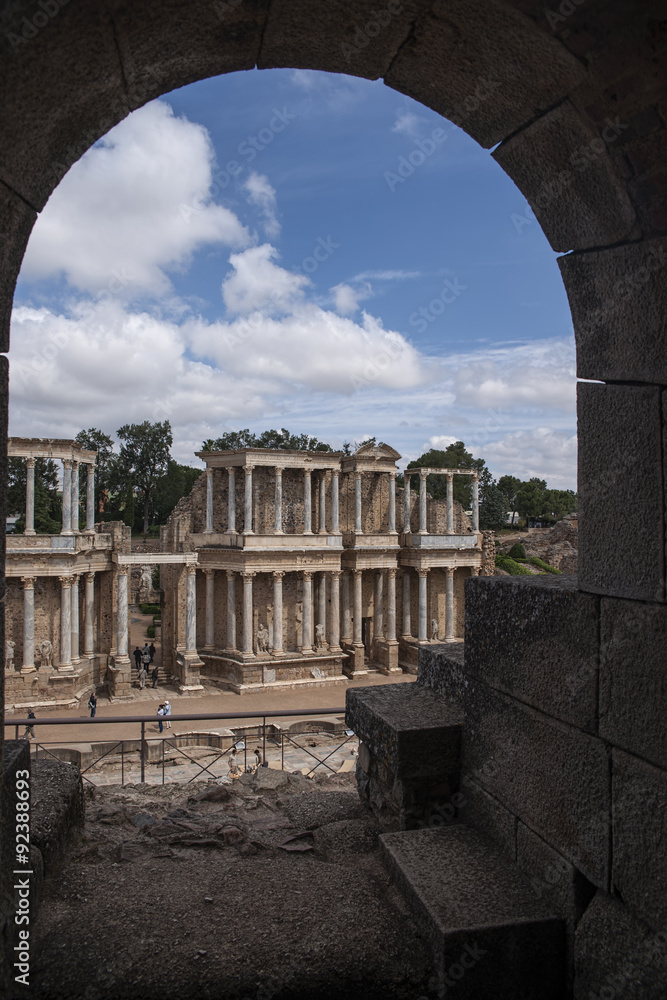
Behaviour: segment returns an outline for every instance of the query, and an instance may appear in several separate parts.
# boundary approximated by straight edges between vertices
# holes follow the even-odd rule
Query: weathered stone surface
[[[84,823],[84,804],[82,778],[78,770],[71,765],[52,759],[38,759],[31,761],[31,840],[41,851],[47,872],[49,867],[62,851],[70,835]]]
[[[515,815],[510,812],[495,798],[482,789],[479,784],[465,776],[461,783],[460,802],[460,821],[489,839],[512,861],[516,860],[516,832],[517,820]]]
[[[588,1000],[606,997],[627,1000],[664,1000],[667,977],[667,935],[663,932],[656,933],[633,915],[627,906],[599,891],[578,925],[575,936],[575,1000]]]
[[[610,809],[610,767],[606,748],[601,740],[547,717],[471,678],[464,702],[465,722],[462,752],[462,776],[478,783],[577,867],[598,887],[607,888]]]
[[[269,0],[244,0],[240,3],[217,0],[194,0],[185,6],[177,0],[164,0],[160,5],[160,17],[155,17],[155,9],[149,0],[105,0],[112,14],[131,105],[137,107],[171,89],[175,77],[181,85],[226,72],[253,68],[256,63]],[[191,43],[187,49],[183,47],[182,40],[186,35]],[[239,134],[239,143],[245,135]]]
[[[582,383],[578,385],[579,473],[579,585],[581,589],[605,595],[651,601],[664,601],[663,498],[660,392],[658,388]],[[609,532],[613,525],[613,543]]]
[[[471,578],[466,585],[466,674],[476,676],[489,685],[564,721],[595,733],[597,706],[598,644],[598,598],[577,591],[575,577],[546,574],[532,577]]]
[[[109,15],[101,5],[89,3],[59,5],[56,13],[49,15],[32,6],[21,11],[18,4],[4,16],[3,32],[4,49],[1,76],[3,99],[0,111],[0,129],[3,139],[0,149],[0,177],[35,209],[41,210],[52,190],[72,164],[102,135],[125,116],[129,110],[123,87],[122,72]],[[29,107],[30,115],[23,113]]]
[[[398,778],[409,778],[453,772],[458,769],[462,711],[443,698],[416,684],[397,684],[368,688],[350,688],[346,694],[346,722],[380,762]]]
[[[451,701],[457,702],[462,698],[464,682],[464,647],[462,643],[435,646],[420,647],[417,683],[422,686]]]
[[[10,321],[14,288],[20,267],[22,256],[18,258],[13,248],[25,245],[28,239],[36,218],[36,212],[27,205],[0,181],[0,351],[5,352],[9,350]]]
[[[613,750],[612,810],[613,831],[612,884],[627,905],[657,930],[667,928],[667,772],[622,751]]]
[[[350,820],[363,817],[365,811],[356,794],[350,792],[333,790],[331,791],[316,791],[289,798],[284,801],[283,806],[285,812],[294,826],[299,829],[312,829],[341,820]]]
[[[616,746],[645,758],[662,767],[667,767],[667,674],[665,670],[665,650],[667,646],[667,608],[663,605],[608,599],[601,600],[600,701],[599,733]]]
[[[283,66],[311,68],[314,60],[324,70],[375,79],[383,74],[408,36],[414,20],[430,6],[429,0],[396,0],[375,4],[370,0],[356,0],[353,6],[346,0],[332,0],[315,8],[306,0],[272,0],[258,63],[260,68]],[[313,32],[313,19],[318,23],[318,33]]]
[[[635,222],[635,211],[608,153],[607,144],[567,100],[503,143],[492,155],[523,192],[553,249],[563,251],[593,247],[618,241],[629,234]]]
[[[325,824],[317,828],[314,833],[314,844],[317,850],[332,858],[350,853],[358,854],[370,852],[377,846],[378,827],[369,815],[359,819],[341,820]]]
[[[403,888],[410,908],[424,929],[432,949],[441,988],[456,985],[456,996],[468,1000],[489,996],[504,1000],[550,998],[561,1000],[564,965],[564,930],[561,920],[548,917],[548,911],[536,897],[524,875],[486,840],[473,830],[459,825],[444,829],[382,834],[380,843],[393,873]],[[460,962],[463,968],[459,974],[455,967],[466,950],[476,961]]]
[[[667,240],[654,239],[598,251],[563,256],[558,259],[572,313],[577,349],[577,373],[580,378],[608,381],[667,382],[667,339],[666,330],[667,300]]]
[[[582,78],[582,66],[554,40],[544,36],[520,13],[494,0],[441,0],[431,6],[431,11],[417,22],[385,77],[387,84],[434,109],[467,131],[485,147],[492,146],[567,94]],[[538,78],[529,68],[534,59],[544,68]]]

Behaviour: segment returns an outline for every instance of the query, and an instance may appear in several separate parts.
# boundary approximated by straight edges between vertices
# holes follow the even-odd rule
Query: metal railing
[[[67,756],[79,755],[78,766],[84,780],[94,787],[91,772],[101,761],[119,755],[121,784],[126,784],[126,772],[132,773],[132,763],[139,754],[139,781],[145,783],[147,766],[161,765],[161,784],[165,784],[165,767],[180,756],[195,766],[195,773],[187,778],[188,783],[196,780],[205,773],[209,778],[221,778],[222,774],[214,774],[212,767],[233,756],[238,761],[238,751],[243,750],[243,772],[254,770],[255,765],[248,763],[248,751],[254,743],[261,751],[261,766],[277,765],[277,759],[271,762],[267,758],[267,739],[275,752],[280,751],[280,769],[285,770],[285,749],[295,748],[314,762],[313,766],[298,769],[310,776],[320,767],[337,774],[338,769],[331,766],[330,760],[338,751],[356,738],[350,729],[308,729],[302,734],[289,731],[269,720],[295,718],[310,726],[309,720],[324,716],[344,716],[345,708],[337,707],[305,711],[299,709],[225,713],[180,713],[162,717],[163,727],[168,723],[252,720],[256,724],[235,731],[229,727],[227,733],[189,731],[178,734],[162,732],[148,739],[146,732],[147,723],[160,725],[157,715],[67,718],[4,719],[4,729],[14,727],[16,740],[20,738],[19,730],[25,728],[23,738],[28,738],[29,731],[42,726],[79,726],[96,727],[131,723],[138,726],[138,739],[129,737],[118,740],[93,742],[74,739],[61,742],[34,739],[31,743],[31,755],[35,757],[50,756],[62,761]],[[338,743],[321,758],[294,738],[299,735],[314,737],[326,733]],[[217,755],[214,761],[202,763],[183,749],[183,745],[209,749]],[[236,763],[228,772],[231,778],[240,776],[241,770]],[[88,753],[77,752],[76,746],[91,747]],[[169,751],[177,755],[167,762]]]

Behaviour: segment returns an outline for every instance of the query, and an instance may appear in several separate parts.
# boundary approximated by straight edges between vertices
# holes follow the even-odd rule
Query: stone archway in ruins
[[[614,631],[616,650],[640,641],[643,664],[653,664],[665,639],[665,481],[667,369],[664,328],[667,227],[665,158],[667,109],[661,66],[665,45],[664,8],[655,0],[637,6],[622,0],[554,0],[551,7],[538,0],[282,0],[90,0],[12,0],[0,13],[3,103],[0,118],[0,350],[7,351],[13,291],[28,237],[39,211],[71,164],[130,111],[173,89],[213,75],[252,68],[290,67],[338,72],[377,79],[448,117],[488,148],[524,194],[552,247],[566,254],[559,260],[574,319],[579,376],[590,381],[579,392],[580,591],[588,594],[601,638],[591,674],[613,673],[629,694],[623,706],[608,702],[598,731],[599,705],[582,724],[568,719],[569,759],[577,761],[585,746],[599,745],[600,777],[591,778],[608,825],[611,821],[610,788],[641,787],[640,804],[651,799],[653,784],[664,788],[667,750],[656,724],[665,717],[665,684],[643,687],[632,680],[632,662],[605,646],[605,629]],[[644,885],[642,863],[655,866],[660,837],[655,816],[624,822],[624,799],[614,800],[614,856],[601,845],[600,868],[573,859],[589,880],[603,892],[620,883],[624,902],[655,928],[662,917],[655,886],[664,873]],[[2,364],[3,418],[6,422],[8,362]],[[547,840],[565,852],[556,821]]]

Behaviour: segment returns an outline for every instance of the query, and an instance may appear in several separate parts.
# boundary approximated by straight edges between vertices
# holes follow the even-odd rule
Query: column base
[[[94,536],[95,534],[95,529],[93,528],[86,528],[82,533],[83,535],[90,536]]]
[[[74,671],[73,665],[71,664],[59,664],[56,669],[59,674],[68,673],[73,673]]]
[[[283,658],[287,655],[284,649],[278,650],[270,650],[272,656],[277,659]]]
[[[35,535],[36,533],[35,529],[25,529],[23,533],[23,535]]]
[[[34,672],[38,669],[34,665],[23,665],[20,669],[20,673],[24,675]]]
[[[215,533],[214,529],[210,528],[205,528],[202,533],[206,535],[211,534],[215,534]]]
[[[64,530],[66,531],[61,531],[60,534],[62,536],[73,536],[73,531],[69,530]]]
[[[338,645],[329,645],[329,653],[332,654],[339,654],[343,652],[342,646]]]
[[[212,644],[206,644],[203,648],[205,652],[209,652],[211,653],[215,652],[215,646]]]
[[[301,646],[300,653],[303,655],[313,655],[315,651],[313,647],[305,647]]]
[[[244,662],[256,659],[256,654],[253,652],[242,652],[239,654],[243,662]]]

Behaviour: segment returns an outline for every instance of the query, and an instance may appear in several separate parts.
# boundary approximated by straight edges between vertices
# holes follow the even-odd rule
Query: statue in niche
[[[320,623],[316,625],[315,634],[316,632],[316,648],[322,648],[326,645],[324,625]]]
[[[439,627],[437,619],[433,618],[431,625],[432,631],[431,640],[434,641],[438,640],[439,636]]]
[[[303,645],[303,606],[302,602],[298,602],[296,606],[295,618],[296,624],[296,643],[299,650]]]
[[[273,606],[268,603],[266,610],[267,614],[268,644],[268,649],[272,650],[274,646],[274,636],[273,613]]]
[[[53,648],[52,643],[48,640],[42,640],[39,645],[39,652],[42,667],[52,667],[52,660]]]
[[[263,624],[260,624],[257,633],[257,646],[258,652],[263,653],[268,652],[269,640],[269,635],[268,631]]]
[[[148,592],[153,590],[152,571],[150,565],[142,565],[141,570],[140,591]]]
[[[15,642],[11,640],[6,640],[5,665],[5,669],[14,669]]]

